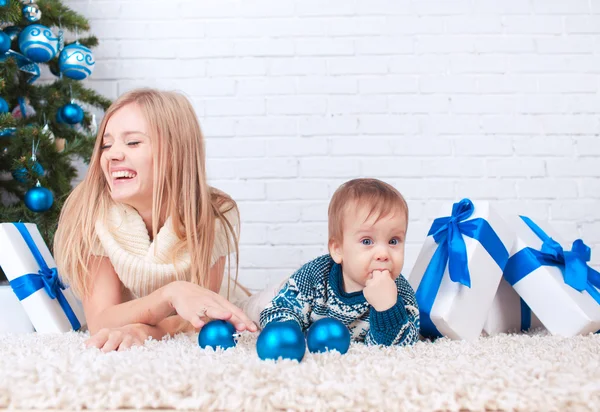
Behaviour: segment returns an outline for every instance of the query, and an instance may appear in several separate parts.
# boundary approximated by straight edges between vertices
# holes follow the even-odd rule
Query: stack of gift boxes
[[[423,336],[431,338],[445,336],[454,339],[474,340],[484,332],[489,335],[543,327],[553,335],[570,336],[592,333],[600,330],[600,273],[589,266],[590,248],[580,240],[576,240],[569,249],[549,225],[518,215],[502,215],[488,202],[474,202],[464,198],[445,213],[450,216],[435,219],[408,279],[411,286],[415,289],[421,315],[421,331]]]
[[[600,331],[600,274],[589,266],[590,250],[581,240],[575,241],[569,249],[549,225],[516,215],[502,215],[488,202],[463,199],[443,214],[448,216],[435,219],[408,279],[416,294],[421,316],[421,332],[424,337],[445,336],[454,339],[473,340],[485,332],[490,335],[544,327],[552,334],[569,336]],[[0,264],[24,312],[21,317],[16,313],[0,313],[0,330],[35,330],[39,332],[62,332],[79,329],[86,323],[81,304],[61,282],[52,256],[34,224],[2,223],[0,227]],[[3,327],[2,322],[13,322],[13,326]],[[24,325],[27,316],[31,324]]]

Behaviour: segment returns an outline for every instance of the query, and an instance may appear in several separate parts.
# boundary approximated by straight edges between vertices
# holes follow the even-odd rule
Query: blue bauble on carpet
[[[306,349],[306,343],[303,332],[298,324],[293,321],[286,321],[284,322],[272,322],[266,325],[260,334],[257,341],[257,352],[260,359],[264,360],[271,359],[276,360],[280,358],[296,360],[300,362],[304,356]]]
[[[323,318],[318,320],[309,327],[307,334],[307,345],[310,352],[324,352],[330,350],[335,350],[344,355],[348,350],[350,345],[350,333],[347,327],[339,320],[332,318]]]
[[[219,347],[226,349],[236,346],[236,342],[234,338],[235,330],[234,326],[230,323],[222,320],[214,320],[207,323],[200,331],[198,338],[198,345],[202,348],[210,347],[214,349]]]

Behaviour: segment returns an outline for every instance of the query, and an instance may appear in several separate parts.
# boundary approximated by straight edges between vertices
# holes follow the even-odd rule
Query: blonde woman
[[[182,331],[199,329],[210,319],[230,320],[238,331],[256,331],[256,325],[237,307],[224,296],[245,295],[231,277],[229,255],[235,252],[237,266],[239,212],[235,203],[228,195],[208,186],[205,168],[205,143],[194,111],[188,100],[180,94],[149,89],[138,89],[124,94],[108,109],[99,129],[89,168],[84,180],[71,193],[62,210],[54,243],[54,250],[59,272],[82,301],[91,337],[86,344],[107,351],[126,349],[133,345],[141,345],[149,336],[157,339]]]

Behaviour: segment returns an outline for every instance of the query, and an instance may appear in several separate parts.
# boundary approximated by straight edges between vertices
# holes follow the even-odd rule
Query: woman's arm
[[[132,346],[143,345],[149,336],[159,340],[168,335],[174,335],[180,332],[197,331],[202,325],[210,320],[207,316],[199,317],[195,314],[198,321],[195,326],[189,321],[178,315],[164,315],[167,311],[152,310],[152,295],[129,302],[121,303],[121,293],[122,285],[108,259],[104,258],[94,258],[96,266],[93,279],[95,279],[91,296],[83,301],[90,330],[93,335],[85,344],[89,347],[96,347],[105,352],[128,349]],[[211,268],[210,279],[222,279],[225,259],[221,258]],[[179,285],[185,285],[187,290],[196,288],[203,289],[190,283],[184,282],[174,282]],[[171,303],[167,306],[172,313],[174,307],[168,293],[161,294]],[[251,330],[256,330],[256,326],[250,322],[250,325],[241,325]],[[153,324],[148,324],[163,315],[163,319]],[[126,324],[126,320],[136,320],[140,321]],[[209,285],[217,290],[220,285]],[[208,307],[204,307],[203,311],[208,313]],[[149,310],[144,310],[144,305],[148,305]],[[119,316],[123,311],[127,316]],[[217,308],[212,308],[213,313]]]
[[[156,326],[166,318],[176,312],[196,328],[202,327],[209,318],[226,320],[230,320],[238,330],[256,330],[256,325],[238,308],[216,293],[189,282],[177,281],[162,287],[147,296],[123,303],[121,295],[123,286],[118,277],[109,259],[105,257],[92,257],[91,270],[90,295],[84,297],[82,301],[89,330],[91,335],[104,328],[116,328],[132,324],[145,324],[151,326]],[[223,262],[218,261],[211,270],[211,278],[220,271],[222,279]],[[171,328],[167,326],[164,330],[163,336],[170,332]],[[162,331],[154,330],[152,336],[159,335]]]
[[[101,257],[93,256],[91,260],[90,273],[90,294],[82,299],[83,306],[89,330],[92,335],[102,328],[114,328],[136,323],[144,323],[150,325],[156,325],[175,311],[170,304],[164,287],[145,297],[122,303],[122,294],[123,286],[110,261],[107,257]]]

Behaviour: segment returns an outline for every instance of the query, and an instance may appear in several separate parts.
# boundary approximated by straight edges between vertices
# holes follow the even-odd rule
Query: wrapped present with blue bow
[[[443,336],[453,339],[474,340],[480,336],[490,307],[495,295],[514,240],[514,234],[508,227],[501,215],[487,202],[473,202],[467,198],[452,205],[452,212],[450,216],[435,219],[419,254],[408,281],[415,290],[421,317],[421,335],[433,338]]]
[[[9,285],[0,284],[0,334],[7,333],[17,334],[34,332],[35,330],[27,314]]]
[[[573,242],[571,249],[563,248],[565,244],[549,225],[536,223],[528,217],[515,215],[506,219],[513,229],[516,235],[515,243],[505,269],[503,276],[521,298],[531,309],[549,332],[556,335],[571,336],[596,332],[600,329],[600,273],[588,265],[591,255],[591,249],[580,239]]]
[[[537,316],[531,310],[524,300],[519,296],[511,285],[503,278],[500,283],[495,297],[489,310],[488,315],[483,330],[486,334],[491,335],[502,333],[511,333],[525,331],[532,329],[543,329],[543,325]]]
[[[54,259],[34,223],[0,223],[0,265],[7,278],[12,289],[19,300],[37,332],[66,332],[70,330],[78,330],[86,324],[81,304],[69,289],[61,282]]]

